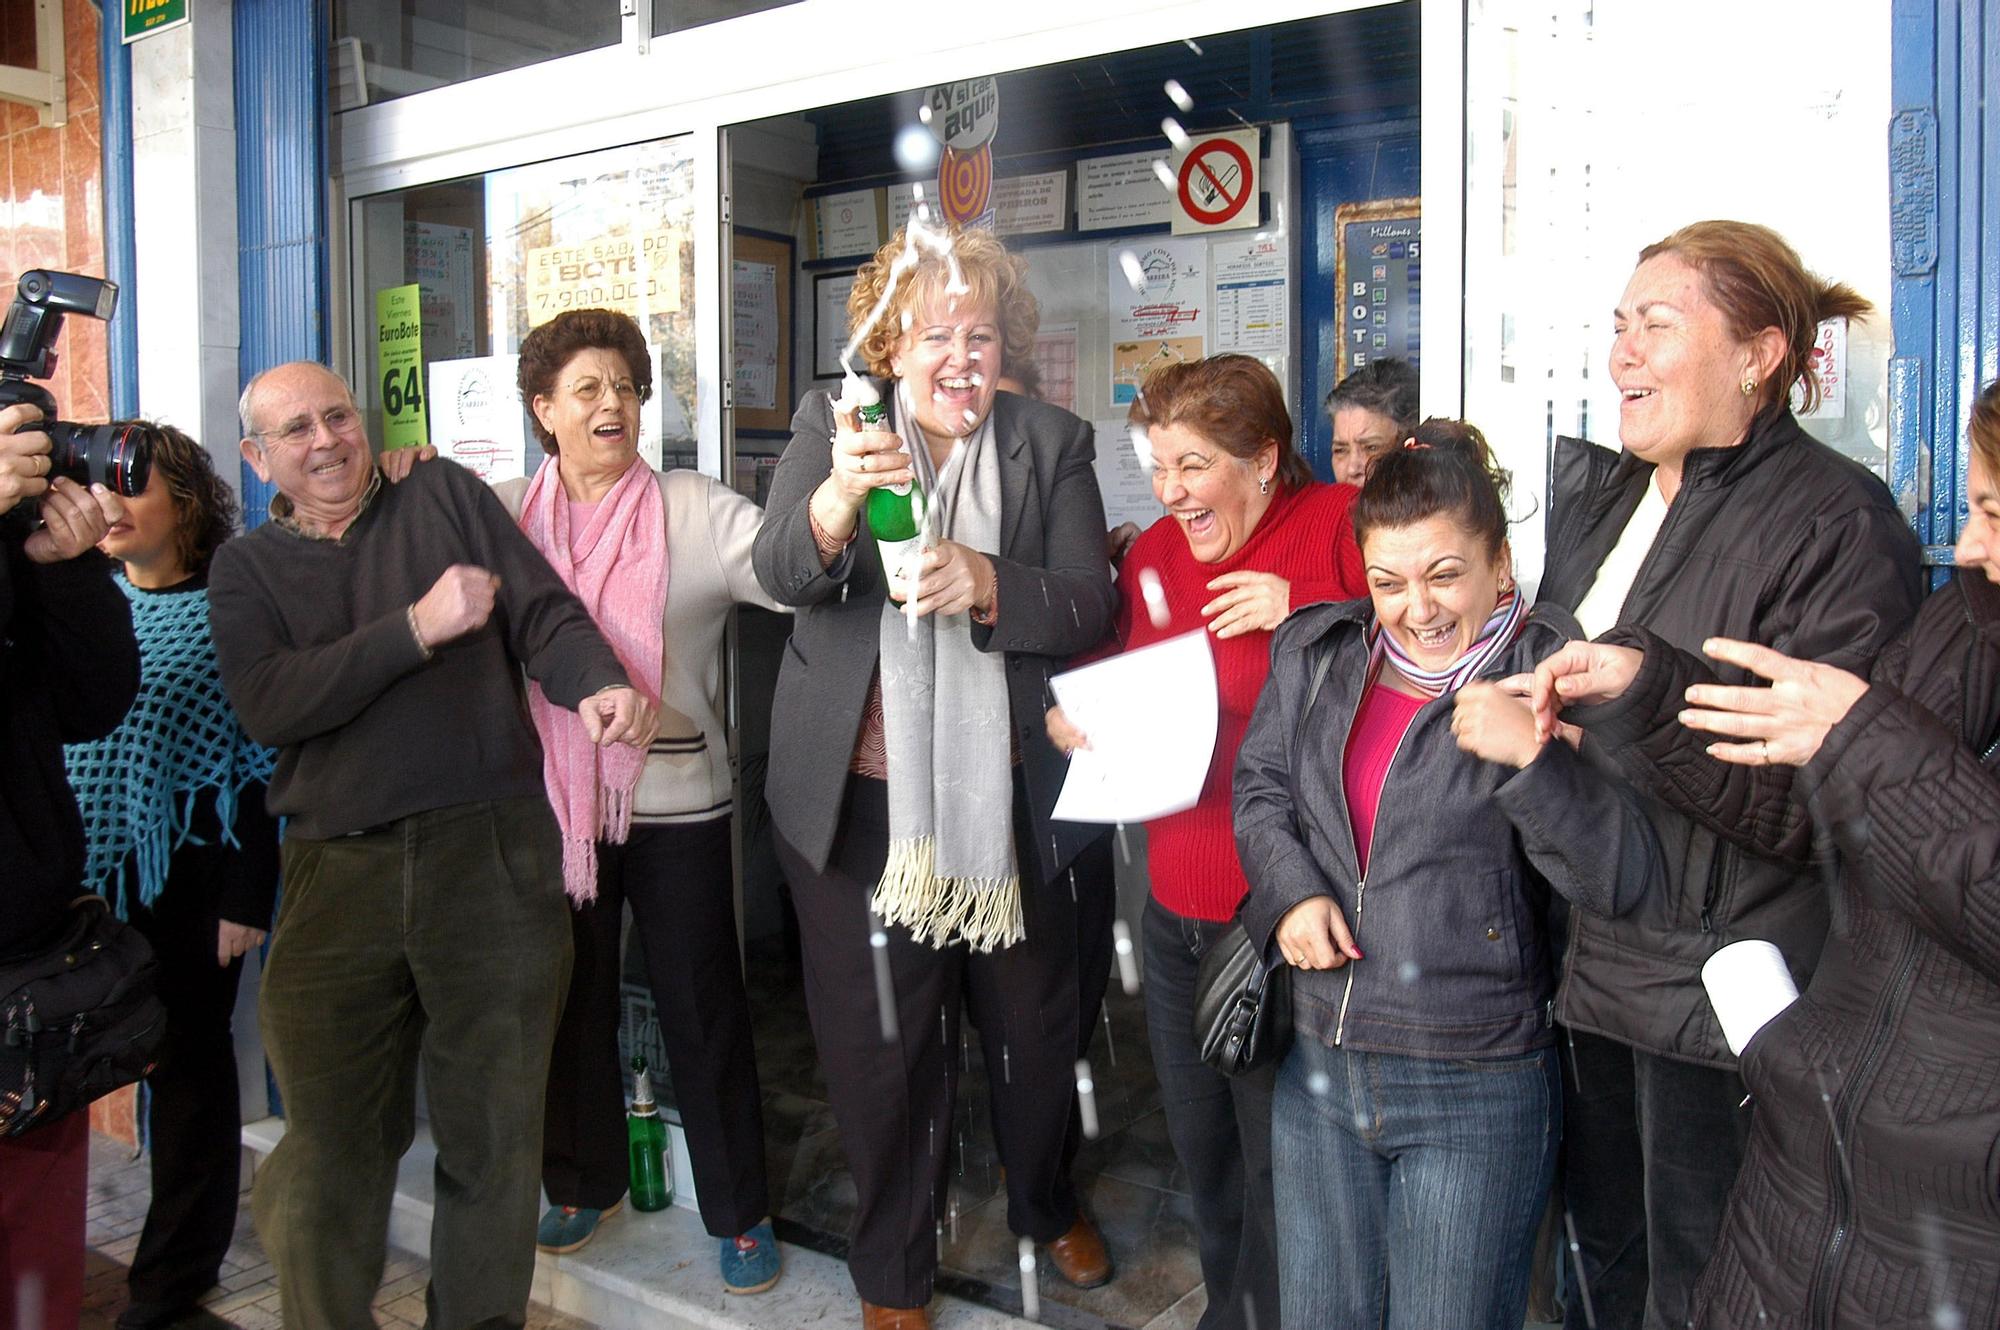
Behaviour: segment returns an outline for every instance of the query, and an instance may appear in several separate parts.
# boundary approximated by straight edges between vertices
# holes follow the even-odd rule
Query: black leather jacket
[[[1251,936],[1267,946],[1285,912],[1315,895],[1330,895],[1341,909],[1365,958],[1333,971],[1296,971],[1293,983],[1295,1030],[1333,1046],[1426,1057],[1504,1056],[1532,1051],[1554,1041],[1549,1006],[1555,987],[1549,887],[1584,909],[1617,914],[1663,879],[1659,847],[1635,796],[1557,741],[1521,771],[1483,761],[1459,749],[1449,729],[1454,703],[1449,696],[1423,705],[1393,758],[1382,789],[1365,881],[1360,874],[1343,781],[1343,752],[1369,678],[1369,601],[1317,606],[1295,613],[1274,635],[1270,673],[1241,747],[1234,779],[1234,816],[1240,859],[1252,887],[1240,914]],[[1535,608],[1514,645],[1481,676],[1492,680],[1528,670],[1579,633],[1567,612]],[[1309,710],[1304,706],[1314,668],[1328,651],[1334,654]]]
[[[64,922],[67,904],[80,892],[85,853],[83,828],[64,767],[62,744],[101,738],[119,724],[137,691],[140,668],[128,601],[111,580],[111,562],[93,550],[56,564],[35,564],[26,558],[14,519],[0,530],[0,958],[21,954]]]
[[[1756,1104],[1744,1167],[1698,1293],[1696,1324],[1707,1328],[1762,1324],[1805,1327],[1932,1327],[1937,1309],[1953,1305],[1963,1326],[2000,1326],[2000,818],[2000,590],[1972,571],[1930,596],[1908,634],[1882,653],[1861,696],[1787,791],[1762,768],[1732,768],[1726,780],[1702,779],[1702,743],[1665,708],[1633,747],[1670,789],[1745,828],[1764,849],[1800,864],[1833,889],[1834,924],[1810,988],[1746,1045],[1740,1068]],[[1707,664],[1651,638],[1636,691],[1665,699],[1714,677]]]
[[[1804,433],[1787,410],[1772,407],[1757,418],[1744,444],[1693,451],[1684,462],[1682,486],[1606,640],[1634,645],[1626,629],[1641,626],[1682,651],[1697,653],[1710,635],[1746,639],[1864,673],[1879,652],[1911,619],[1921,598],[1918,544],[1880,480]],[[1671,798],[1653,767],[1628,748],[1660,702],[1634,692],[1604,707],[1571,709],[1566,718],[1586,729],[1585,755],[1622,772],[1644,795],[1667,859],[1669,884],[1620,920],[1575,916],[1557,1008],[1562,1022],[1653,1052],[1722,1068],[1735,1066],[1699,979],[1700,966],[1721,945],[1744,938],[1764,938],[1780,947],[1802,987],[1818,961],[1828,922],[1827,892],[1809,875],[1758,847],[1756,836],[1701,801]],[[1572,609],[1581,601],[1653,477],[1652,465],[1573,439],[1561,439],[1554,463],[1542,599]],[[1718,670],[1724,683],[1753,683],[1742,671]],[[1788,768],[1768,777],[1787,784]],[[1723,764],[1702,758],[1711,775]]]

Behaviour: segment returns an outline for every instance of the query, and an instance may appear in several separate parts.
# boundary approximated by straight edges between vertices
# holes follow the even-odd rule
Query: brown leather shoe
[[[927,1308],[892,1308],[879,1306],[862,1299],[862,1330],[931,1330],[931,1320]]]
[[[1112,1264],[1100,1234],[1087,1218],[1080,1213],[1068,1233],[1045,1245],[1045,1249],[1059,1273],[1071,1284],[1080,1289],[1096,1288],[1109,1282],[1112,1277]]]

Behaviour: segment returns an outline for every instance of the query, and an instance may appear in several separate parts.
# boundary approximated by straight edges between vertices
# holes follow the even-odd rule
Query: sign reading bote
[[[188,22],[188,0],[122,0],[123,21],[122,40],[127,43]]]
[[[667,228],[647,234],[606,236],[587,241],[529,249],[526,258],[526,295],[530,326],[538,326],[568,309],[607,308],[624,312],[645,323],[649,317],[680,310],[683,232]]]

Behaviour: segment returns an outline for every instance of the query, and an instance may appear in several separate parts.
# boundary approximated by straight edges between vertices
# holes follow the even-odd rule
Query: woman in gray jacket
[[[1442,1326],[1514,1330],[1523,1319],[1534,1234],[1552,1180],[1562,1112],[1550,1009],[1554,988],[1549,888],[1587,910],[1618,914],[1662,875],[1658,844],[1633,798],[1591,771],[1566,742],[1538,743],[1517,676],[1576,634],[1566,613],[1529,610],[1512,577],[1504,508],[1476,430],[1435,419],[1377,465],[1353,510],[1371,599],[1303,610],[1277,632],[1270,675],[1240,752],[1235,781],[1236,838],[1251,891],[1241,914],[1248,931],[1294,965],[1294,1044],[1279,1072],[1273,1112],[1273,1156],[1284,1324],[1327,1330]]]
[[[979,1023],[1013,1232],[1043,1245],[1067,1280],[1085,1288],[1110,1279],[1110,1262],[1072,1187],[1074,1065],[1109,969],[1107,868],[1064,874],[1102,829],[1048,822],[1066,765],[1045,734],[1046,677],[1107,634],[1114,604],[1089,425],[1065,411],[996,390],[1008,364],[1030,352],[1039,312],[1023,264],[983,229],[950,232],[948,254],[901,233],[858,273],[848,314],[873,384],[850,381],[839,404],[818,390],[801,402],[754,549],[756,574],[774,598],[797,608],[774,704],[767,798],[801,925],[807,1006],[859,1204],[848,1262],[870,1328],[927,1326],[951,1136],[962,991]],[[870,492],[918,480],[931,506],[930,540],[908,562],[872,537],[862,512]],[[884,418],[865,423],[855,409],[862,394],[884,398]]]

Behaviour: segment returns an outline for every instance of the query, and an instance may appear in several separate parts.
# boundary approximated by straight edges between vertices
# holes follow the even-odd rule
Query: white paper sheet
[[[1053,816],[1063,820],[1091,823],[1142,822],[1192,807],[1200,797],[1216,742],[1219,706],[1213,657],[1206,630],[1197,630],[1053,677],[1050,688],[1071,723],[1088,735],[1090,746],[1074,752]],[[1162,712],[1171,708],[1175,723],[1162,723]]]

